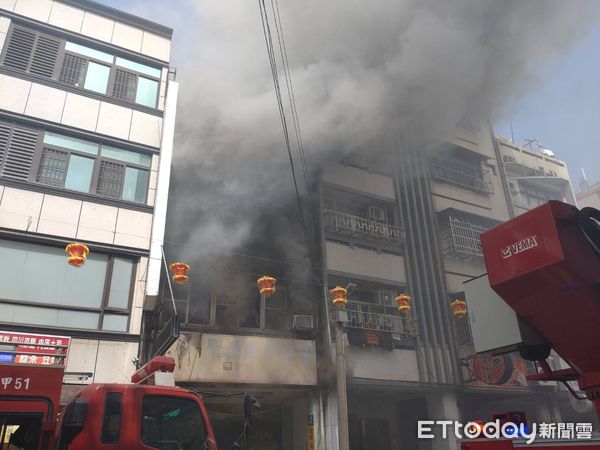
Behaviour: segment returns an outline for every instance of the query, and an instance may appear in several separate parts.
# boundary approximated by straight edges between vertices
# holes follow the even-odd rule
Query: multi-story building
[[[524,379],[533,367],[513,353],[496,359],[475,356],[469,317],[454,316],[451,302],[465,299],[463,282],[486,273],[479,238],[480,233],[526,209],[511,192],[511,183],[558,186],[562,187],[560,199],[569,200],[570,186],[566,170],[560,161],[527,153],[537,168],[545,164],[557,175],[520,177],[504,156],[523,149],[504,148],[488,126],[470,127],[447,139],[430,139],[414,129],[396,129],[383,139],[381,147],[352,153],[323,167],[309,204],[315,205],[316,233],[309,237],[308,253],[316,249],[310,269],[286,270],[296,262],[269,253],[268,245],[250,245],[244,253],[252,255],[191,262],[197,269],[186,287],[175,287],[173,300],[184,332],[169,352],[178,361],[177,382],[209,393],[208,407],[217,413],[214,421],[223,444],[233,440],[242,424],[239,399],[211,395],[252,391],[268,406],[257,427],[259,448],[302,448],[313,436],[318,448],[338,449],[338,399],[335,386],[335,323],[338,317],[328,291],[339,285],[348,291],[344,328],[350,449],[371,449],[458,448],[454,439],[417,443],[417,419],[464,420],[489,417],[498,411],[525,410],[531,420],[556,420],[559,412],[548,393],[556,389],[555,385],[531,384]],[[159,320],[147,329],[163,329],[173,315],[173,304],[165,282],[153,317]],[[260,298],[255,279],[264,274],[275,276],[281,289],[273,298]],[[400,292],[412,296],[412,311],[400,313],[394,300]],[[297,289],[299,278],[311,288]],[[504,370],[491,370],[499,364]]]
[[[600,210],[600,181],[590,185],[587,179],[584,174],[584,179],[580,182],[580,192],[576,196],[577,203],[580,208],[587,207],[592,207]]]
[[[518,215],[526,211],[550,200],[557,200],[572,204],[576,203],[566,164],[554,157],[553,153],[545,149],[537,153],[514,144],[511,140],[497,136],[497,143],[501,153],[506,175],[514,215]]]
[[[170,169],[177,89],[169,70],[171,29],[99,4],[83,0],[1,0],[0,5],[0,266],[0,329],[71,336],[66,382],[107,382],[128,380],[136,364],[143,305],[157,295]],[[65,246],[71,242],[83,242],[91,249],[84,267],[76,268],[67,264]]]

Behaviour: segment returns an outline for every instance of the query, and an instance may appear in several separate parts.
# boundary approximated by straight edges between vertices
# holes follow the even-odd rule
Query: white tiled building
[[[87,0],[0,0],[0,328],[22,331],[68,335],[73,338],[66,371],[92,373],[88,381],[105,382],[127,380],[134,369],[133,359],[137,356],[142,312],[145,299],[157,294],[173,139],[178,84],[169,79],[171,29]],[[80,269],[67,265],[65,244],[76,241],[86,243],[91,250],[87,263]]]

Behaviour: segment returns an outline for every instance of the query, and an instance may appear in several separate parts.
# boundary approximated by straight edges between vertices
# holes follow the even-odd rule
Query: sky
[[[586,33],[550,64],[542,65],[536,79],[520,97],[507,102],[506,106],[492,118],[496,133],[506,137],[513,135],[517,144],[523,144],[526,139],[538,138],[543,146],[552,150],[558,158],[566,162],[570,172],[574,188],[577,193],[583,167],[590,182],[600,181],[600,60],[597,56],[597,51],[600,47],[600,23],[587,25]],[[191,36],[190,17],[195,17],[198,23],[193,24],[202,30],[207,24],[202,22],[212,18],[194,14],[196,4],[202,3],[202,0],[174,0],[167,2],[156,0],[100,0],[100,2],[169,26],[174,29],[173,53],[173,65],[184,71],[189,62],[184,51],[186,39]],[[552,37],[553,29],[548,27],[546,32],[539,33],[540,40]],[[265,53],[256,56],[268,67]],[[257,9],[256,16],[256,26],[261,27]],[[215,17],[215,21],[226,21],[227,17]],[[293,66],[294,54],[289,53],[289,58]],[[515,62],[514,70],[518,72],[520,65]],[[207,3],[217,0],[203,0]]]

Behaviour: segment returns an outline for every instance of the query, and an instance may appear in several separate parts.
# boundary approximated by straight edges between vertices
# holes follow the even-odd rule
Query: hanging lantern
[[[341,307],[347,303],[347,291],[344,287],[336,286],[336,287],[330,290],[330,295],[331,293],[333,305],[337,307]]]
[[[84,264],[89,253],[89,248],[85,244],[79,243],[70,243],[65,247],[65,252],[69,254],[68,260],[68,264],[75,267],[80,267]]]
[[[399,311],[403,312],[405,313],[410,311],[411,309],[411,304],[412,298],[409,296],[405,294],[400,294],[394,298],[397,305]]]
[[[172,272],[172,280],[176,283],[180,284],[184,284],[189,278],[187,274],[191,267],[187,264],[180,262],[174,262],[169,267]]]
[[[458,299],[456,299],[450,303],[451,309],[452,307],[452,312],[454,316],[460,318],[464,317],[467,313],[467,309],[465,301]]]
[[[272,277],[268,276],[263,276],[257,280],[257,286],[261,295],[268,297],[276,292],[275,283],[276,285],[276,279]]]

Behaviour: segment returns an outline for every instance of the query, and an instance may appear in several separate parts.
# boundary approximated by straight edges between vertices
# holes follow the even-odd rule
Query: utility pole
[[[347,397],[346,374],[345,345],[345,339],[344,324],[346,321],[346,311],[342,310],[337,310],[338,316],[336,319],[336,357],[338,416],[339,450],[349,450],[348,412]]]

